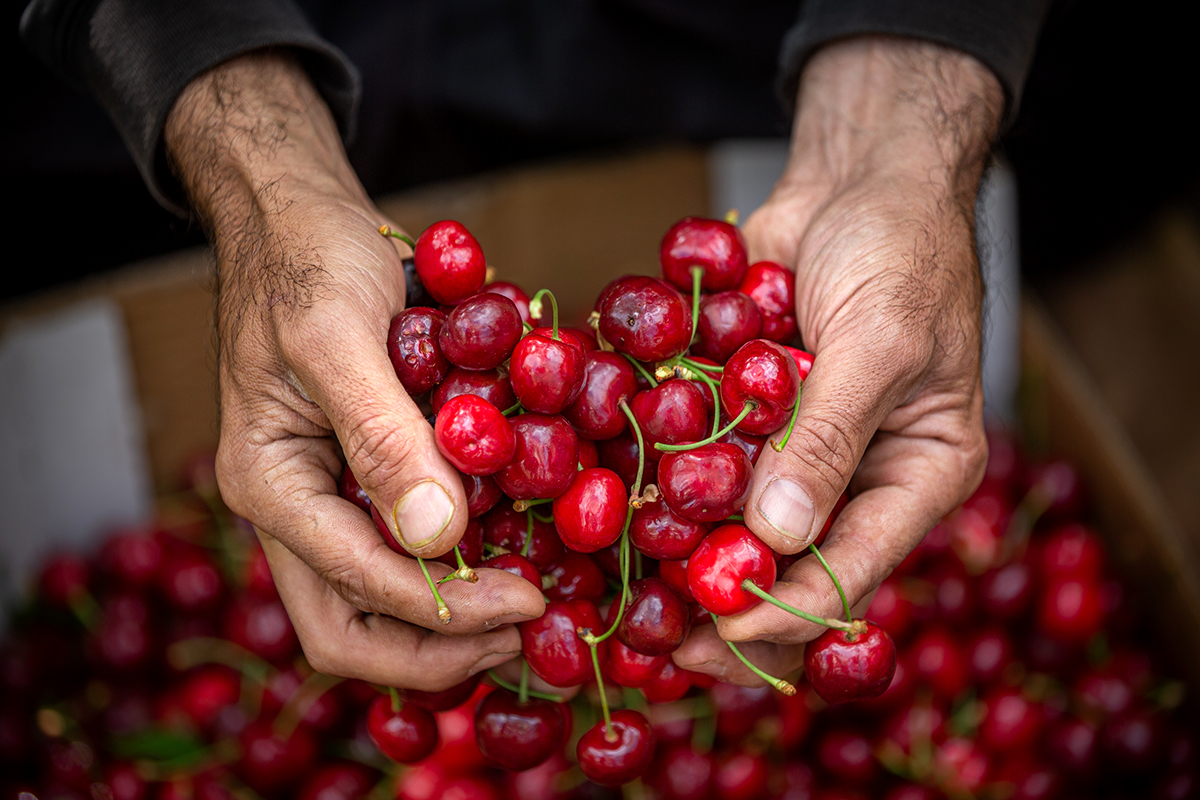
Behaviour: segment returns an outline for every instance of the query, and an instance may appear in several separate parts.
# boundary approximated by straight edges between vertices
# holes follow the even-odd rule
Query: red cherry
[[[820,739],[818,746],[818,761],[838,781],[861,787],[870,783],[878,775],[871,742],[860,732],[849,729],[835,729],[826,732]]]
[[[544,614],[539,618],[518,624],[524,655],[534,673],[552,686],[567,687],[583,684],[593,676],[593,666],[589,647],[580,635],[581,630],[588,630],[598,634],[603,633],[599,614],[594,604],[586,599],[548,602]]]
[[[505,494],[516,500],[557,497],[566,491],[574,479],[578,462],[578,437],[564,417],[527,413],[519,416],[511,422],[516,441],[516,449],[512,462],[495,474],[497,482]]]
[[[298,783],[313,765],[317,754],[317,744],[311,734],[303,727],[297,728],[286,738],[275,732],[272,719],[262,718],[248,724],[237,737],[241,748],[241,756],[234,769],[244,782],[261,795],[274,794]]]
[[[627,353],[639,361],[655,362],[672,358],[684,352],[689,347],[692,328],[690,304],[673,286],[653,278],[633,276],[616,280],[603,292],[598,305],[600,334],[620,352]]]
[[[105,794],[95,788],[92,789],[92,796],[107,796],[115,800],[143,800],[147,794],[147,785],[139,770],[134,764],[126,762],[120,762],[108,765],[104,771],[104,783],[107,787],[109,794]]]
[[[540,573],[530,560],[515,553],[503,553],[479,563],[479,568],[489,568],[502,570],[526,579],[537,588],[542,589],[542,578]]]
[[[627,428],[627,419],[618,404],[623,399],[627,401],[637,393],[637,384],[632,367],[625,358],[614,352],[596,351],[585,354],[585,377],[582,392],[563,413],[583,439],[594,440],[611,439]]]
[[[668,659],[659,674],[647,682],[638,687],[649,703],[671,703],[683,697],[693,685],[693,678],[698,673],[691,673],[676,666],[672,660]]]
[[[325,764],[310,775],[301,788],[298,795],[299,800],[359,800],[366,797],[376,780],[373,772],[363,765],[351,762],[340,761]]]
[[[752,299],[758,307],[762,316],[762,337],[782,344],[788,342],[798,334],[795,311],[794,287],[796,278],[794,271],[770,261],[761,261],[750,265],[738,289]]]
[[[1028,469],[1028,478],[1031,492],[1036,492],[1042,502],[1046,504],[1045,515],[1050,518],[1069,518],[1078,516],[1084,504],[1082,483],[1078,473],[1074,466],[1063,460],[1056,460],[1033,465]]]
[[[408,705],[413,705],[431,712],[442,712],[455,708],[467,702],[475,692],[481,681],[482,673],[468,678],[462,682],[442,691],[428,692],[411,689],[397,689],[398,694],[403,704]]]
[[[526,410],[546,414],[558,414],[576,400],[582,390],[586,371],[583,351],[568,337],[553,339],[553,330],[549,328],[538,328],[521,338],[513,349],[510,364],[510,378],[514,392]]]
[[[211,732],[216,726],[218,717],[226,707],[236,704],[241,694],[241,682],[239,674],[228,667],[217,665],[205,665],[194,670],[186,676],[177,693],[179,705],[196,728],[204,732]]]
[[[486,277],[486,264],[482,250],[478,242],[460,222],[448,220],[433,223],[416,239],[413,256],[415,269],[422,283],[431,296],[440,303],[449,304],[457,303],[478,292],[483,285]]]
[[[522,704],[515,693],[501,689],[489,693],[478,706],[475,716],[475,737],[481,753],[490,766],[517,771],[533,768],[545,761],[562,748],[569,729],[567,705],[532,697]]]
[[[577,763],[588,779],[603,786],[615,787],[627,783],[643,775],[653,759],[656,741],[655,733],[644,715],[633,710],[619,710],[611,714],[611,721],[608,725],[602,720],[583,734],[576,748]]]
[[[223,592],[223,582],[220,572],[212,559],[201,551],[189,549],[180,550],[167,556],[159,574],[159,586],[168,601],[174,608],[184,612],[192,613],[210,610],[219,605]]]
[[[690,743],[675,743],[659,759],[655,767],[647,774],[647,781],[651,783],[664,800],[709,800],[715,764],[712,754],[698,752],[691,747]]]
[[[224,637],[267,660],[276,663],[285,662],[298,651],[298,641],[289,617],[282,603],[277,600],[268,600],[242,595],[227,609],[223,620],[222,633]]]
[[[592,468],[578,471],[565,491],[553,501],[554,524],[564,544],[575,552],[591,553],[611,545],[621,537],[628,509],[628,495],[624,485],[617,474],[605,468]]]
[[[984,685],[994,684],[1002,679],[1016,660],[1013,642],[1004,628],[995,627],[982,630],[973,635],[967,642],[965,651],[971,677],[977,684]]]
[[[1103,575],[1105,558],[1102,544],[1097,534],[1081,524],[1070,523],[1058,527],[1042,538],[1037,554],[1037,569],[1044,580],[1072,578],[1082,581],[1099,582]]]
[[[438,337],[446,321],[446,315],[434,308],[415,307],[406,309],[392,319],[387,338],[387,350],[396,374],[406,392],[413,396],[424,394],[445,378],[451,366],[440,346]]]
[[[511,463],[516,451],[516,438],[512,425],[495,406],[486,400],[471,394],[464,394],[453,398],[444,405],[437,416],[434,431],[438,450],[460,471],[473,475],[491,475]]]
[[[626,646],[618,639],[610,639],[607,643],[605,660],[603,666],[606,679],[610,679],[621,686],[636,688],[643,686],[655,679],[662,671],[669,659],[668,655],[651,656],[642,654]]]
[[[117,581],[132,586],[143,587],[152,583],[157,572],[161,566],[163,558],[163,550],[159,542],[151,531],[139,529],[127,529],[118,531],[107,538],[99,552],[97,561],[100,568]]]
[[[769,767],[764,755],[741,750],[725,754],[718,758],[713,780],[717,797],[721,800],[754,800],[768,795]]]
[[[723,364],[745,343],[760,337],[762,330],[762,315],[754,301],[743,293],[736,291],[728,291],[707,296],[701,301],[697,323],[697,340],[692,349],[695,354]]]
[[[437,724],[434,717],[429,711],[414,704],[403,703],[398,710],[394,710],[391,698],[385,695],[380,695],[372,701],[367,714],[367,726],[371,739],[383,754],[400,763],[412,763],[423,759],[435,750],[439,740]]]
[[[763,720],[774,713],[776,705],[775,697],[776,691],[770,686],[745,687],[724,683],[717,683],[710,692],[710,697],[716,712],[716,727],[718,735],[725,740],[739,741],[751,736]]]
[[[895,640],[902,640],[913,623],[913,604],[906,594],[900,581],[888,579],[881,584],[864,616],[880,625]]]
[[[504,551],[524,555],[543,573],[549,570],[563,558],[565,549],[552,523],[544,523],[533,517],[530,527],[530,516],[525,513],[514,511],[509,503],[500,503],[482,518],[485,542]]]
[[[665,502],[647,503],[633,511],[630,527],[630,540],[639,551],[651,558],[669,560],[687,559],[709,532],[708,524],[687,520],[674,513]]]
[[[966,658],[959,643],[959,638],[943,627],[931,627],[922,632],[910,647],[908,654],[910,664],[919,681],[931,686],[937,696],[951,701],[966,688],[968,681]]]
[[[664,500],[674,513],[686,519],[697,522],[716,522],[726,519],[744,506],[749,497],[753,466],[743,450],[735,445],[719,442],[713,442],[691,450],[667,453],[660,461],[657,472],[658,487]]]
[[[688,584],[687,571],[687,559],[681,560],[667,560],[659,562],[659,577],[675,589],[691,604],[695,604],[695,599]],[[704,617],[708,617],[708,612],[700,609]]]
[[[780,344],[757,338],[742,346],[726,363],[719,387],[723,410],[732,418],[740,414],[748,402],[757,406],[738,424],[738,428],[757,435],[767,435],[786,425],[792,416],[794,406],[799,396],[800,380],[796,362]]]
[[[1037,606],[1037,620],[1039,628],[1048,635],[1072,643],[1085,642],[1100,631],[1104,622],[1104,603],[1100,587],[1094,580],[1053,579],[1043,590]]]
[[[39,594],[48,604],[58,607],[66,607],[87,592],[89,573],[87,562],[81,557],[72,553],[61,553],[50,556],[44,563],[38,579]]]
[[[1013,620],[1021,616],[1031,605],[1033,594],[1033,576],[1029,565],[1019,560],[985,572],[979,579],[979,597],[982,610],[992,618],[1005,621]]]
[[[455,367],[450,369],[444,380],[435,387],[430,397],[433,410],[436,415],[448,401],[457,396],[464,394],[472,394],[483,398],[502,411],[511,408],[517,401],[506,371],[501,367],[487,370],[472,370]]]
[[[1089,777],[1095,775],[1098,745],[1098,732],[1094,726],[1077,718],[1068,716],[1051,724],[1046,735],[1046,748],[1050,759],[1069,773],[1082,777]]]
[[[869,621],[864,621],[866,631],[857,635],[831,627],[805,647],[805,674],[810,684],[819,696],[828,703],[833,704],[877,697],[889,687],[896,667],[896,649],[889,635],[879,626]]]
[[[607,593],[609,586],[602,571],[594,559],[576,551],[568,551],[556,565],[546,573],[550,580],[544,591],[547,600],[562,600],[583,599],[598,601]]]
[[[493,508],[502,496],[501,490],[493,477],[469,475],[459,472],[467,499],[469,518],[478,518],[485,514]]]
[[[709,435],[709,418],[705,410],[703,396],[696,384],[686,380],[672,379],[663,382],[653,389],[637,393],[630,403],[630,407],[641,431],[648,462],[660,460],[664,453],[654,447],[658,443],[673,445],[698,441]]]
[[[695,217],[687,217],[675,223],[665,234],[660,247],[660,261],[665,278],[677,288],[690,295],[693,289],[692,267],[702,267],[701,288],[708,293],[736,288],[744,277],[748,264],[745,241],[737,227],[725,221]]]
[[[475,370],[491,370],[509,358],[523,331],[520,315],[511,301],[501,295],[489,293],[483,293],[469,297],[454,308],[448,316],[438,335],[438,342],[446,358],[459,367]]]
[[[758,597],[742,588],[743,581],[748,580],[768,593],[774,584],[776,571],[773,552],[747,528],[738,524],[722,525],[712,531],[688,559],[687,574],[689,589],[698,603],[710,612],[722,616],[738,614],[762,602]]]
[[[1002,687],[991,692],[984,699],[985,716],[980,725],[978,735],[979,741],[992,753],[1007,753],[1016,750],[1026,750],[1032,747],[1040,733],[1043,725],[1043,714],[1040,705],[1028,700],[1018,688]]]
[[[503,281],[495,281],[485,285],[481,291],[494,293],[502,295],[512,301],[519,311],[523,323],[528,324],[534,323],[529,310],[530,297],[520,287],[512,283]]]
[[[935,751],[933,769],[943,790],[952,795],[975,795],[987,783],[990,776],[991,764],[987,753],[973,740],[962,738],[949,738]]]
[[[630,594],[622,619],[616,630],[616,637],[628,647],[641,654],[651,656],[668,655],[680,647],[690,631],[691,616],[685,600],[665,582],[655,578],[639,579],[629,584]]]

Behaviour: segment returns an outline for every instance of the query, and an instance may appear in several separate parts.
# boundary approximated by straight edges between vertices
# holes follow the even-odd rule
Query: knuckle
[[[806,465],[810,468],[833,494],[841,493],[850,480],[857,461],[857,427],[850,421],[833,414],[825,414],[818,417],[811,416],[798,418],[793,440],[797,445],[790,449]]]
[[[356,476],[365,487],[378,488],[388,483],[401,472],[405,464],[411,463],[418,454],[422,440],[418,432],[400,423],[392,416],[380,413],[370,412],[362,416],[343,440],[344,453]]]

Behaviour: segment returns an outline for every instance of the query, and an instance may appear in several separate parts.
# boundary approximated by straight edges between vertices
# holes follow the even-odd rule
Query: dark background
[[[1020,191],[1023,265],[1035,285],[1084,263],[1138,229],[1167,203],[1181,206],[1200,217],[1200,162],[1194,123],[1198,71],[1193,32],[1181,4],[1154,3],[1138,5],[1070,0],[1054,4],[1048,17],[1018,119],[999,146],[1016,169]],[[10,244],[26,240],[33,256],[14,263],[0,296],[9,300],[122,264],[203,242],[198,226],[160,209],[148,195],[118,136],[96,103],[62,84],[24,49],[16,35],[23,0],[9,4],[5,73],[14,76],[11,110],[0,141],[0,173],[11,204],[7,217]],[[650,131],[616,122],[609,131],[559,130],[556,135],[533,134],[487,113],[427,113],[397,122],[373,111],[369,95],[351,156],[370,192],[380,193],[554,154],[635,146],[665,137]],[[704,142],[720,135],[782,135],[787,124],[780,111],[775,117],[732,115],[728,132],[692,124],[678,138]],[[728,85],[755,85],[769,92],[776,49],[763,42],[758,57],[736,62],[718,59]],[[424,153],[424,157],[381,156],[379,132],[404,124],[409,153]],[[778,17],[780,35],[791,21],[780,3],[754,13]],[[382,89],[368,81],[368,93]]]

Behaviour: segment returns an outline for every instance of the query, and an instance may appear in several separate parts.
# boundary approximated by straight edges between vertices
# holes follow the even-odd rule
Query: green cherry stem
[[[522,665],[520,681],[518,693],[518,699],[519,703],[524,704],[528,701],[529,695],[529,667],[528,662],[522,659]]]
[[[439,586],[450,581],[458,579],[470,583],[478,583],[478,575],[465,561],[459,548],[455,545],[454,552],[456,557],[457,565],[456,571],[437,581]]]
[[[554,520],[552,515],[542,515],[537,513],[530,510],[534,519],[545,524],[551,524]]]
[[[444,624],[448,624],[451,620],[451,614],[446,604],[438,591],[437,585],[430,575],[424,559],[417,557],[416,559],[420,567],[437,605],[439,620]]]
[[[728,433],[744,420],[746,416],[758,407],[754,401],[747,401],[738,416],[725,427],[715,432],[711,436],[699,441],[674,445],[657,442],[654,446],[656,450],[667,452],[689,451],[716,441]]]
[[[790,439],[799,411],[803,389],[803,381],[798,390],[798,394],[789,423],[781,440],[771,442],[772,448],[777,452],[782,452]]]
[[[626,416],[632,429],[635,434],[638,446],[638,468],[635,481],[631,491],[630,504],[640,508],[640,497],[644,468],[644,440],[636,419],[624,398],[618,400],[618,405]]]
[[[810,551],[815,555],[831,579],[835,586],[841,600],[848,623],[854,623],[848,599],[838,578],[822,554],[821,554],[815,543],[809,546]]]
[[[534,512],[530,509],[526,509],[527,517],[527,535],[525,541],[523,542],[520,554],[523,557],[528,558],[531,550],[532,535],[534,518]]]
[[[652,388],[657,387],[658,382],[655,378],[645,367],[642,363],[628,354],[621,353],[630,363],[650,384]]]
[[[727,641],[726,644],[739,660],[756,675],[770,685],[785,695],[792,696],[796,694],[796,688],[790,683],[782,679],[771,676],[752,663],[741,653],[739,648],[732,642]],[[711,614],[714,624],[718,618],[716,614]]]
[[[723,366],[705,364],[685,357],[681,359],[681,364],[693,370],[707,372],[723,373]]]
[[[504,410],[501,414],[506,417],[521,411],[522,407],[521,403],[519,401],[512,406]]]
[[[593,643],[590,647],[590,652],[596,678],[605,727],[605,741],[614,742],[618,738],[611,726],[611,717],[598,656],[598,650],[597,645]]]
[[[687,377],[694,380],[698,379],[706,384],[712,394],[714,402],[714,408],[716,411],[713,416],[711,436],[714,440],[720,436],[719,432],[719,425],[720,415],[719,410],[721,407],[718,384],[711,379],[705,372],[690,369],[685,367],[685,370],[690,373]]]
[[[695,339],[695,335],[698,321],[701,291],[701,285],[704,274],[704,269],[699,266],[692,266],[690,269],[693,281],[692,292],[692,308],[691,335],[688,341],[690,346],[691,342]]]
[[[391,702],[391,709],[393,713],[400,711],[402,705],[397,688],[388,686],[387,689]]]
[[[389,226],[385,224],[378,229],[380,234],[384,236],[398,239],[404,242],[411,248],[415,250],[415,241],[410,237],[404,234],[399,233],[393,230]]]
[[[623,618],[629,595],[629,579],[631,556],[631,547],[628,533],[633,511],[631,506],[627,511],[627,516],[624,530],[620,541],[619,554],[619,566],[622,576],[620,599],[614,622],[608,630],[600,636],[596,636],[590,632],[582,636],[589,646],[594,648],[599,644],[614,635]]]
[[[824,618],[796,608],[776,598],[746,578],[742,583],[742,589],[779,608],[798,617],[818,625],[851,631],[854,626],[836,619]]]
[[[518,512],[522,512],[534,507],[553,503],[553,498],[537,498],[539,499],[519,500],[513,501],[513,509]]]
[[[540,319],[542,315],[542,297],[544,295],[549,297],[552,309],[552,339],[561,341],[559,333],[558,310],[556,298],[550,290],[546,289],[540,289],[530,301],[529,305],[531,317]]]
[[[502,679],[496,674],[494,670],[487,670],[488,678],[499,687],[515,693],[520,697],[521,691],[521,686],[515,685]],[[562,696],[541,692],[525,687],[526,699],[529,697],[551,701],[560,703],[565,702]],[[523,684],[527,682],[526,673],[528,666],[526,663],[523,667],[522,680]]]

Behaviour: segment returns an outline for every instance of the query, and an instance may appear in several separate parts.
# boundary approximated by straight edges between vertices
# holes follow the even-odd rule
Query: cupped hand
[[[521,641],[511,623],[541,615],[545,604],[538,590],[523,579],[499,570],[480,569],[478,584],[451,581],[440,588],[453,617],[443,625],[417,560],[390,549],[367,515],[336,493],[343,456],[404,549],[413,556],[437,556],[453,548],[467,523],[466,500],[458,473],[438,453],[430,426],[396,378],[385,348],[390,319],[404,308],[403,245],[381,236],[377,229],[387,222],[370,202],[346,160],[333,119],[300,68],[284,57],[263,53],[238,58],[195,80],[176,103],[167,126],[168,151],[197,211],[208,227],[217,259],[221,426],[217,465],[220,488],[231,509],[255,523],[276,582],[310,664],[321,672],[435,692],[518,655]],[[442,564],[427,564],[435,580],[451,571]]]
[[[821,549],[859,615],[866,598],[942,516],[965,499],[981,479],[986,457],[980,370],[982,289],[974,245],[974,202],[982,169],[1002,111],[1003,95],[994,77],[971,57],[931,44],[899,39],[862,38],[830,45],[813,56],[802,77],[789,163],[769,200],[747,220],[744,229],[753,260],[770,259],[796,270],[796,316],[805,345],[816,354],[795,426],[782,453],[766,447],[757,465],[745,523],[778,553],[799,553],[814,540],[842,492],[849,486],[851,498]],[[690,639],[674,657],[681,666],[749,684],[758,680],[732,657],[722,640],[750,642],[762,665],[786,673],[801,665],[804,645],[824,629],[764,603]],[[800,558],[771,590],[778,599],[821,617],[845,617],[839,595],[816,557]]]

